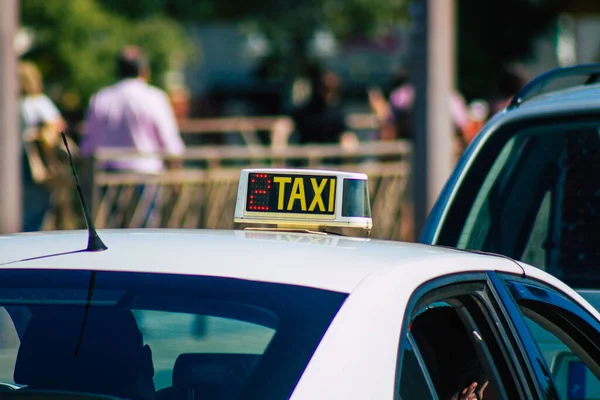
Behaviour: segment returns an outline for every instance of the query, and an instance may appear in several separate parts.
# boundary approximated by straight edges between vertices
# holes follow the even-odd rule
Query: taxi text
[[[312,212],[317,211],[323,213],[333,213],[335,201],[336,178],[300,177],[292,177],[276,176],[272,179],[277,188],[278,195],[276,207],[278,211],[295,211]]]

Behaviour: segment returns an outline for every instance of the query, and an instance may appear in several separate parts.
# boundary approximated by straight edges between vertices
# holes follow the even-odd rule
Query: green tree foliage
[[[343,37],[347,37],[355,34],[364,35],[370,35],[376,33],[380,27],[396,26],[399,24],[406,22],[407,8],[410,0],[354,0],[350,1],[342,0],[323,0],[323,10],[325,23],[330,26],[337,35]]]
[[[227,1],[167,0],[140,0],[134,1],[112,0],[100,0],[107,8],[133,19],[142,18],[158,14],[166,14],[178,20],[192,22],[206,21],[215,19],[241,21],[247,20],[258,21],[262,23],[273,22],[293,31],[311,31],[317,26],[327,25],[339,36],[343,37],[352,34],[367,34],[372,33],[383,25],[394,25],[405,19],[407,0],[231,0]]]
[[[289,74],[297,74],[306,60],[307,43],[316,29],[327,27],[340,39],[356,35],[367,36],[376,33],[379,29],[407,22],[407,8],[414,0],[131,0],[21,0],[21,14],[22,24],[33,29],[36,35],[35,48],[26,56],[38,62],[54,96],[64,110],[82,110],[93,92],[114,81],[113,66],[114,55],[123,45],[132,43],[141,45],[151,54],[154,83],[161,84],[163,75],[173,55],[190,54],[191,47],[183,31],[183,24],[200,24],[211,21],[222,20],[245,24],[263,32],[270,38],[275,53],[269,64],[281,64],[276,70]],[[507,63],[526,59],[531,53],[533,40],[553,27],[558,14],[566,6],[562,0],[505,0],[501,1],[457,0],[458,69],[460,89],[468,98],[481,97],[498,91],[498,79]]]
[[[108,11],[98,0],[20,0],[20,7],[21,26],[31,29],[34,35],[34,47],[22,57],[34,61],[38,64],[43,74],[47,90],[67,115],[79,118],[86,107],[90,96],[100,88],[115,81],[114,62],[117,52],[124,46],[130,44],[140,45],[147,51],[152,62],[153,83],[160,85],[172,57],[189,52],[189,47],[180,25],[169,18],[157,14],[131,21],[124,15]],[[141,1],[133,2],[126,1],[127,4],[141,4]]]
[[[305,63],[307,44],[316,30],[322,28],[330,29],[341,40],[353,35],[368,36],[376,33],[383,27],[395,26],[406,20],[406,6],[410,0],[230,0],[226,1],[212,0],[140,0],[136,1],[108,0],[100,0],[109,9],[133,19],[143,18],[155,14],[167,15],[179,21],[193,23],[200,23],[217,20],[237,22],[262,32],[270,39],[274,53],[269,60],[270,64],[284,62],[283,68],[275,68],[292,74],[301,68],[300,64]]]

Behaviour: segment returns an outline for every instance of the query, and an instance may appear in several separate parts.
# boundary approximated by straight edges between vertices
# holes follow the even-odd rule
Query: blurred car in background
[[[437,201],[420,238],[420,242],[501,254],[533,265],[557,277],[576,289],[596,307],[600,309],[600,86],[597,82],[600,75],[600,64],[580,65],[552,70],[534,79],[517,94],[507,108],[492,118],[473,141],[459,162]],[[585,378],[579,384],[585,387]]]
[[[508,108],[491,119],[464,154],[442,192],[420,237],[420,242],[498,253],[529,263],[545,270],[573,286],[585,288],[600,287],[600,156],[600,84],[595,84],[600,72],[600,65],[584,65],[553,70],[535,79],[516,96]],[[540,90],[554,86],[561,81],[570,81],[573,87],[538,95]]]

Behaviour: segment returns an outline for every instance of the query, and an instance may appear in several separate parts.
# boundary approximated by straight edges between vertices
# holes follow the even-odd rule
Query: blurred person
[[[116,60],[118,82],[101,90],[91,98],[86,116],[84,134],[82,140],[81,151],[83,156],[90,156],[99,148],[117,148],[133,150],[146,157],[133,157],[126,159],[108,161],[98,166],[109,171],[129,171],[147,174],[155,174],[163,171],[165,165],[159,157],[153,157],[148,155],[164,152],[173,155],[181,155],[184,151],[185,147],[179,132],[174,112],[167,94],[162,90],[149,84],[150,70],[148,60],[138,47],[130,46],[120,52]],[[170,163],[171,167],[180,166],[180,163]]]
[[[52,190],[58,182],[58,176],[49,168],[47,157],[57,146],[61,146],[60,133],[66,126],[65,122],[59,110],[49,97],[43,93],[43,85],[41,73],[35,64],[28,62],[20,62],[18,69],[18,76],[20,87],[20,129],[23,141],[22,168],[22,183],[23,187],[22,202],[23,211],[22,228],[24,232],[37,231],[41,229],[47,211],[50,207]]]
[[[294,109],[291,113],[291,117],[294,123],[299,143],[303,144],[314,143],[324,144],[329,143],[340,143],[345,146],[355,146],[357,140],[356,135],[348,130],[346,123],[346,116],[340,104],[340,97],[341,81],[338,75],[330,70],[324,70],[319,67],[311,67],[309,71],[309,79],[311,91],[307,101]]]
[[[410,133],[411,129],[410,114],[401,108],[393,108],[388,98],[390,93],[386,97],[380,88],[373,88],[368,91],[369,104],[379,122],[380,128],[380,136],[381,140],[410,139],[411,137]],[[410,87],[407,74],[404,70],[399,70],[394,75],[391,82],[391,92],[399,88]]]
[[[471,102],[468,107],[468,117],[469,117],[467,125],[464,131],[464,137],[467,145],[470,144],[475,137],[481,130],[485,124],[489,116],[489,105],[486,101],[481,99],[478,99]]]
[[[175,117],[178,122],[189,118],[190,112],[191,103],[190,98],[190,94],[188,89],[184,87],[176,87],[167,91],[168,95],[172,109],[173,109]]]
[[[377,119],[379,126],[379,138],[384,141],[389,140],[393,140],[398,138],[402,138],[397,132],[408,132],[408,130],[402,129],[398,129],[397,124],[393,117],[391,108],[383,93],[379,88],[373,88],[368,91],[369,104]]]
[[[411,117],[415,94],[415,90],[412,84],[408,80],[407,74],[403,72],[398,74],[396,80],[397,84],[390,94],[387,101],[380,90],[372,90],[368,93],[371,107],[377,116],[383,119],[384,122],[391,122],[395,127],[395,133],[394,138],[402,138],[413,139]],[[463,134],[468,124],[469,118],[467,105],[463,96],[455,89],[451,95],[449,106],[456,135],[460,142],[463,142]],[[388,138],[392,138],[390,133]]]
[[[135,46],[128,46],[119,53],[116,59],[116,67],[118,82],[101,90],[92,97],[87,111],[81,147],[82,156],[89,159],[85,166],[87,180],[86,191],[90,191],[91,176],[92,172],[90,158],[99,148],[128,149],[140,155],[97,163],[98,168],[108,172],[130,172],[149,175],[161,173],[166,167],[158,153],[164,153],[174,156],[181,155],[186,148],[180,134],[172,105],[166,92],[149,84],[150,72],[149,63],[141,49]],[[156,192],[149,196],[144,219],[141,223],[144,227],[155,210]],[[180,168],[183,163],[175,158],[166,164],[171,168]],[[138,202],[145,189],[144,185],[137,185],[135,195]],[[122,227],[128,227],[130,215],[122,220]]]
[[[412,131],[412,109],[415,97],[415,90],[405,71],[400,70],[394,78],[394,86],[387,100],[380,90],[374,88],[368,92],[370,106],[379,121],[382,140],[406,139],[414,140],[414,135]],[[454,128],[453,152],[455,157],[461,154],[467,144],[465,133],[469,123],[469,115],[465,98],[455,89],[451,96],[449,104]],[[401,239],[410,241],[415,239],[412,196],[413,181],[409,175],[406,185],[402,209],[401,230]]]

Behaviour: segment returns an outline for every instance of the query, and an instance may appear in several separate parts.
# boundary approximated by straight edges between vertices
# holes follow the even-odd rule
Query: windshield
[[[442,231],[440,243],[461,248],[487,251],[506,255],[544,269],[575,287],[600,287],[600,156],[600,122],[582,119],[577,120],[528,123],[498,132],[477,156],[460,187]]]
[[[24,390],[50,390],[92,393],[144,400],[188,398],[186,393],[197,391],[203,399],[237,398],[285,399],[289,397],[320,340],[346,295],[309,288],[211,277],[132,273],[98,272],[91,286],[89,271],[3,270],[0,276],[0,384],[17,384]]]

